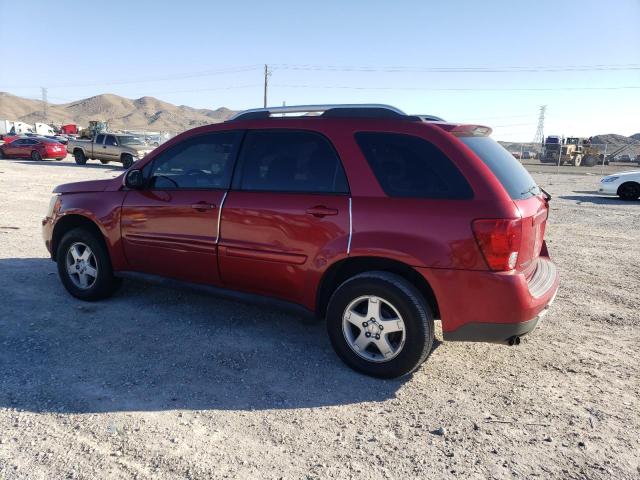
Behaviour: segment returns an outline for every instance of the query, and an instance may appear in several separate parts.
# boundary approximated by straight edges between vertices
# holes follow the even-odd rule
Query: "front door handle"
[[[216,205],[208,202],[200,201],[202,202],[198,202],[191,205],[191,208],[195,209],[195,210],[204,212],[208,210],[216,209]]]
[[[306,210],[306,213],[314,216],[320,218],[330,215],[338,215],[338,209],[329,208],[325,206],[315,206]]]

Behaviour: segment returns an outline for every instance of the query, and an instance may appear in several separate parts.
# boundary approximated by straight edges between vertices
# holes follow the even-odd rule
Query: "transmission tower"
[[[544,140],[544,123],[546,108],[546,104],[540,107],[537,129],[533,141],[534,144],[542,144]]]
[[[47,88],[43,87],[41,87],[42,96],[43,108],[43,122],[45,123],[47,122],[48,114],[48,105],[47,92]]]

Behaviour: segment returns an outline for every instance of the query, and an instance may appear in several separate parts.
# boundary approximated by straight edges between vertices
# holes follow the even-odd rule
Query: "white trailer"
[[[50,126],[44,123],[35,123],[35,133],[39,134],[40,135],[55,135],[55,133],[54,129]]]
[[[16,134],[29,133],[34,133],[34,126],[21,121],[0,120],[0,135]]]

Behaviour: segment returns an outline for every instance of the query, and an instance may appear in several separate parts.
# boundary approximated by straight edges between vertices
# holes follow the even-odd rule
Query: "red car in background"
[[[65,146],[55,140],[39,137],[31,137],[27,138],[19,138],[11,141],[0,146],[0,158],[31,158],[32,160],[39,161],[48,158],[57,160],[61,160],[65,158],[67,154]]]

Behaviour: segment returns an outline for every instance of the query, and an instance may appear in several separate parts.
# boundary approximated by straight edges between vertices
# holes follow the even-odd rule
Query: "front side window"
[[[105,145],[110,146],[117,146],[118,144],[115,136],[111,135],[107,135],[105,139]]]
[[[102,144],[104,143],[104,139],[105,135],[101,134],[100,134],[96,136],[95,144]]]
[[[381,187],[388,196],[393,197],[440,199],[468,199],[473,197],[472,189],[462,174],[448,157],[437,147],[424,139],[412,135],[378,132],[361,132],[354,135]]]
[[[242,169],[240,189],[252,191],[323,193],[332,193],[345,194],[349,191],[346,177],[340,160],[328,140],[319,134],[303,131],[272,131],[251,131],[247,133],[240,158]]]
[[[150,188],[155,189],[229,189],[233,166],[235,147],[238,141],[239,132],[221,132],[202,135],[185,140],[159,155],[145,169],[145,175],[148,179]]]

